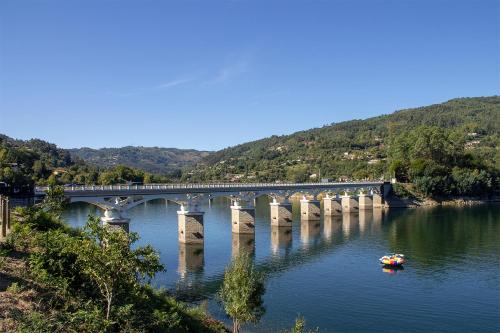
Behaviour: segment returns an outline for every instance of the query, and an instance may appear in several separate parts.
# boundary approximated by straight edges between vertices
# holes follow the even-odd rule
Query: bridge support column
[[[279,226],[277,227],[292,226],[292,204],[287,202],[282,203],[278,202],[273,197],[273,202],[270,203],[271,222],[271,226]]]
[[[327,196],[323,198],[323,202],[324,214],[325,216],[340,215],[342,214],[342,206],[338,200],[329,196]]]
[[[382,208],[383,206],[383,202],[382,197],[381,195],[377,193],[373,193],[372,198],[373,209],[374,208]]]
[[[242,207],[237,200],[231,207],[231,211],[232,231],[234,233],[247,233],[247,234],[255,232],[255,207]]]
[[[349,195],[343,195],[341,201],[342,207],[342,211],[351,213],[354,212],[358,212],[359,208],[358,202],[351,196]]]
[[[317,200],[309,200],[304,196],[302,200],[300,201],[301,207],[300,212],[301,210],[301,219],[306,220],[314,221],[315,220],[320,220],[321,214],[320,206],[320,202]]]
[[[182,204],[181,209],[177,211],[178,217],[178,240],[180,243],[193,244],[203,244],[204,240],[204,225],[203,218],[204,212],[186,210]]]
[[[130,219],[122,216],[121,212],[116,209],[106,209],[102,218],[101,216],[101,220],[103,223],[103,225],[109,227],[113,229],[121,228],[123,230],[128,233],[129,231],[129,227]]]
[[[373,202],[371,197],[366,194],[360,194],[358,199],[359,201],[359,209],[362,210],[369,209],[373,209]]]

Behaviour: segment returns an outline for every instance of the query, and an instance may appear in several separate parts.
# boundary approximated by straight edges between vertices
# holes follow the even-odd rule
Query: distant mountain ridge
[[[212,152],[189,149],[165,148],[157,147],[127,146],[119,148],[107,148],[95,149],[84,147],[82,148],[68,149],[71,156],[79,158],[90,164],[96,165],[102,167],[111,167],[119,165],[123,165],[143,170],[148,172],[160,174],[179,172],[183,167],[195,165]]]

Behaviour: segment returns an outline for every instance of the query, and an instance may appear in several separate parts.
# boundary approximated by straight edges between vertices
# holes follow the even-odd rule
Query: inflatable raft
[[[391,255],[386,255],[382,257],[379,259],[381,264],[385,266],[389,266],[394,267],[402,266],[406,261],[404,255],[402,254],[389,254]]]

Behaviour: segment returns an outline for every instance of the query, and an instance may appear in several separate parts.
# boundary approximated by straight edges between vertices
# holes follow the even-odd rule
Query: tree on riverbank
[[[265,291],[262,275],[256,269],[249,254],[245,252],[243,252],[234,258],[225,271],[223,284],[219,292],[219,296],[226,312],[233,320],[233,333],[239,333],[242,324],[250,322],[257,323],[265,311],[262,297]]]

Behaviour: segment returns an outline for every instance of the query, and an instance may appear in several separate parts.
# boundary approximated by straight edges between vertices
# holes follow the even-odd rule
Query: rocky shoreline
[[[490,198],[459,197],[453,198],[427,198],[423,200],[402,198],[391,196],[386,200],[386,207],[391,208],[413,208],[422,207],[445,206],[472,206],[489,203],[496,203],[500,202],[500,196],[494,196]]]

